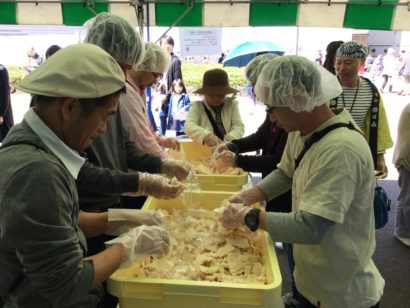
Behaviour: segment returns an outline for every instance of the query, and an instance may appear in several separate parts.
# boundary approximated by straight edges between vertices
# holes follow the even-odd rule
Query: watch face
[[[260,210],[258,209],[251,209],[245,216],[245,225],[252,231],[256,231],[259,225],[259,216]]]

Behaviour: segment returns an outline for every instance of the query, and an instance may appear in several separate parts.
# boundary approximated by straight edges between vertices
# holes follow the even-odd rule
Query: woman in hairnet
[[[174,163],[180,164],[182,167],[184,163],[175,161],[171,157],[162,147],[176,150],[180,150],[180,144],[176,138],[156,135],[151,130],[148,120],[145,89],[157,83],[168,69],[170,58],[169,54],[157,44],[150,42],[144,43],[145,51],[142,62],[128,70],[126,79],[127,83],[127,92],[120,97],[120,110],[124,126],[129,132],[131,141],[135,143],[139,148],[147,152],[162,158],[164,163],[164,159],[168,159],[167,163],[170,167]],[[122,196],[123,207],[132,208],[141,208],[147,198],[144,196],[137,197],[130,195]],[[185,162],[187,168],[191,169],[188,162]]]
[[[138,147],[152,154],[165,158],[172,158],[163,148],[169,148],[175,150],[180,150],[180,144],[177,139],[172,137],[158,136],[153,133],[148,122],[145,89],[154,85],[161,79],[168,68],[170,60],[169,54],[160,46],[151,42],[145,42],[145,53],[142,62],[128,70],[126,79],[127,83],[127,93],[121,97],[120,111],[123,119],[124,125],[130,132],[130,140],[134,142]]]
[[[343,109],[331,110],[327,104],[330,99],[340,94],[342,90],[336,77],[314,62],[299,56],[286,56],[276,58],[264,67],[255,89],[257,95],[271,110],[271,117],[277,125],[289,132],[287,144],[278,168],[254,187],[232,197],[228,206],[222,208],[222,221],[227,228],[246,227],[253,232],[259,228],[267,231],[273,240],[293,243],[295,264],[294,276],[297,288],[303,297],[299,305],[303,307],[333,308],[338,307],[378,307],[384,286],[384,281],[371,258],[375,248],[375,231],[373,207],[374,179],[372,158],[367,142],[347,110]],[[292,213],[273,213],[246,206],[256,202],[271,199],[292,188]]]
[[[182,162],[168,160],[164,160],[160,157],[148,153],[138,148],[129,138],[129,134],[123,124],[121,113],[117,112],[107,123],[107,131],[96,139],[92,145],[85,150],[89,163],[81,169],[77,183],[79,191],[80,207],[83,211],[96,212],[103,212],[110,208],[121,208],[121,195],[124,191],[123,186],[123,181],[108,182],[99,176],[92,164],[113,170],[126,172],[130,170],[149,172],[139,175],[138,181],[142,183],[146,190],[141,193],[145,195],[153,195],[160,198],[174,198],[182,192],[183,188],[182,183],[172,183],[165,177],[153,173],[162,173],[171,178],[175,177],[179,180],[183,180],[190,172]],[[102,13],[85,23],[83,28],[84,42],[88,42],[99,46],[113,56],[121,67],[125,74],[131,66],[140,63],[144,55],[144,48],[142,39],[132,26],[125,19],[110,13]],[[96,247],[89,242],[91,250],[98,251],[104,248],[103,240],[96,240]]]

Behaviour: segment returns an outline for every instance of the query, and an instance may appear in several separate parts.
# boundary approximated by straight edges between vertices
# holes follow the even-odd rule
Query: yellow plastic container
[[[267,284],[257,284],[227,283],[173,279],[135,278],[130,269],[121,269],[115,272],[108,280],[108,289],[111,294],[118,297],[121,308],[131,308],[135,307],[148,308],[220,308],[248,307],[282,308],[281,291],[282,280],[275,252],[269,236],[265,234],[265,243],[263,253],[264,265],[266,270]],[[232,193],[226,192],[201,192],[195,197],[200,200],[200,207],[209,210],[219,206],[221,201],[229,197]],[[142,210],[184,208],[181,199],[168,200],[160,200],[149,197]]]
[[[248,180],[248,172],[243,172],[242,174],[238,175],[210,174],[198,174],[198,179],[202,190],[207,191],[221,191],[236,192],[242,189],[243,185],[247,184]],[[210,150],[207,146],[200,144],[190,139],[181,139],[180,141],[183,151],[170,151],[170,154],[173,158],[178,159],[190,161],[194,161],[204,157],[211,157],[212,154]]]

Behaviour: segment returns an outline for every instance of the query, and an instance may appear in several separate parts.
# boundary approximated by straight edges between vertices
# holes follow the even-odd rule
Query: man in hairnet
[[[121,235],[121,222],[108,222],[108,213],[85,213],[79,211],[78,197],[75,180],[86,160],[77,153],[90,145],[98,136],[106,131],[108,119],[116,113],[120,94],[125,88],[125,78],[119,65],[109,54],[97,46],[89,44],[79,44],[62,49],[19,83],[16,87],[25,92],[38,95],[34,105],[25,115],[23,121],[12,128],[0,149],[0,264],[0,295],[4,300],[4,307],[99,307],[104,293],[100,284],[122,264],[149,255],[163,256],[169,248],[169,236],[163,228],[157,225],[135,227]],[[101,234],[105,232],[120,235],[101,253],[87,257],[85,237]]]
[[[275,59],[265,66],[256,84],[256,94],[271,110],[271,117],[277,125],[289,132],[287,144],[278,168],[254,187],[230,198],[230,204],[222,209],[222,221],[227,228],[245,227],[252,231],[260,229],[267,231],[273,240],[293,243],[295,266],[294,275],[298,291],[303,296],[299,305],[305,307],[378,307],[383,291],[384,281],[371,258],[375,248],[375,232],[373,206],[374,178],[372,157],[366,141],[348,111],[344,109],[331,110],[326,104],[330,99],[340,94],[342,90],[336,77],[314,62],[299,56],[284,56]],[[271,199],[292,188],[292,213],[273,213],[246,206],[256,202]]]

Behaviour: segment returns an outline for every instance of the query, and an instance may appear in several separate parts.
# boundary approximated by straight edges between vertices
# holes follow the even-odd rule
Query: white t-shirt
[[[294,257],[296,266],[294,274],[297,288],[312,304],[320,303],[322,308],[367,308],[376,304],[383,293],[384,281],[371,259],[375,248],[375,232],[373,206],[374,180],[373,173],[373,164],[370,150],[364,137],[356,131],[345,128],[339,128],[330,132],[309,149],[294,174],[294,162],[302,150],[304,141],[312,135],[301,136],[299,132],[289,134],[284,154],[277,167],[293,178],[292,211],[304,211],[337,222],[327,234],[320,245],[308,245],[294,244]],[[347,123],[354,120],[344,108],[341,113],[323,124],[317,131],[337,122]]]

